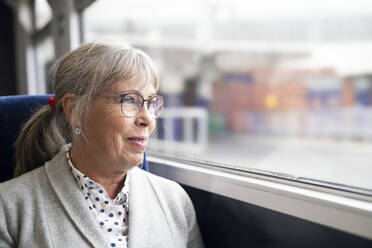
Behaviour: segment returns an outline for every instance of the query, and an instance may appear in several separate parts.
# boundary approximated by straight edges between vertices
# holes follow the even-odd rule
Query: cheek
[[[123,142],[125,139],[129,134],[127,133],[132,129],[130,128],[132,124],[130,121],[120,118],[122,119],[116,119],[109,123],[108,124],[107,128],[109,129],[112,134],[113,137],[119,142]]]
[[[88,139],[89,137],[96,142],[100,143],[102,145],[107,146],[108,149],[112,149],[114,147],[122,146],[124,142],[124,138],[130,124],[126,122],[120,117],[120,118],[113,116],[108,115],[104,116],[102,115],[89,123],[89,130],[87,130],[89,134]]]
[[[107,152],[109,154],[114,157],[119,156],[124,154],[127,149],[126,136],[127,138],[126,131],[124,125],[120,125],[119,123],[114,124],[116,125],[111,124],[110,126],[107,126],[106,132],[102,132],[101,140],[104,147],[103,147]]]
[[[156,127],[156,120],[152,120],[150,125],[149,128],[149,135],[151,135],[152,134]]]

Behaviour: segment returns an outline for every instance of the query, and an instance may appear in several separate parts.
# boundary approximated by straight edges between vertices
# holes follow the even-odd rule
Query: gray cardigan
[[[59,247],[63,248],[70,247],[107,247],[105,236],[92,216],[87,210],[82,194],[69,169],[64,151],[61,151],[56,157],[39,168],[12,180],[0,184],[0,247]],[[129,223],[128,248],[164,248],[171,247],[175,248],[188,247],[197,248],[203,246],[192,203],[183,189],[176,183],[149,173],[135,167],[127,173],[130,177],[129,192]]]

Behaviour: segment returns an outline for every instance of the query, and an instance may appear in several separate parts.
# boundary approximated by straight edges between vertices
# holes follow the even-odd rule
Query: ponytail
[[[66,122],[64,119],[63,113],[59,114],[58,112],[51,109],[49,105],[46,105],[39,109],[24,125],[15,143],[16,166],[15,167],[14,176],[18,176],[41,166],[46,162],[53,158],[59,151],[62,146],[66,144],[64,136],[67,133],[63,131],[66,126]]]

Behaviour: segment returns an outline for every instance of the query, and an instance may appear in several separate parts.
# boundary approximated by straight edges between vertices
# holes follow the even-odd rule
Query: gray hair
[[[66,119],[62,105],[62,99],[68,93],[73,93],[76,97],[76,103],[73,110],[73,118],[78,117],[78,123],[84,123],[85,118],[85,114],[94,99],[102,90],[110,87],[119,81],[125,81],[145,84],[154,82],[156,90],[159,88],[159,81],[152,61],[143,51],[128,45],[123,45],[116,43],[96,42],[85,44],[70,52],[61,57],[53,66],[50,81],[52,88],[55,93],[56,105],[56,111],[52,110],[48,105],[42,107],[26,122],[19,135],[15,143],[16,153],[16,165],[14,175],[18,176],[36,168],[53,158],[58,152],[62,146],[66,144],[66,140],[72,140],[72,128],[70,124]]]

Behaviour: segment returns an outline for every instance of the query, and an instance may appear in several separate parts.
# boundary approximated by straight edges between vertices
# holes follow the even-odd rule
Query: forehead
[[[131,80],[120,80],[114,83],[111,88],[111,91],[117,93],[122,93],[131,91],[138,92],[145,96],[150,95],[156,94],[155,82],[153,79],[149,80],[133,79]]]

